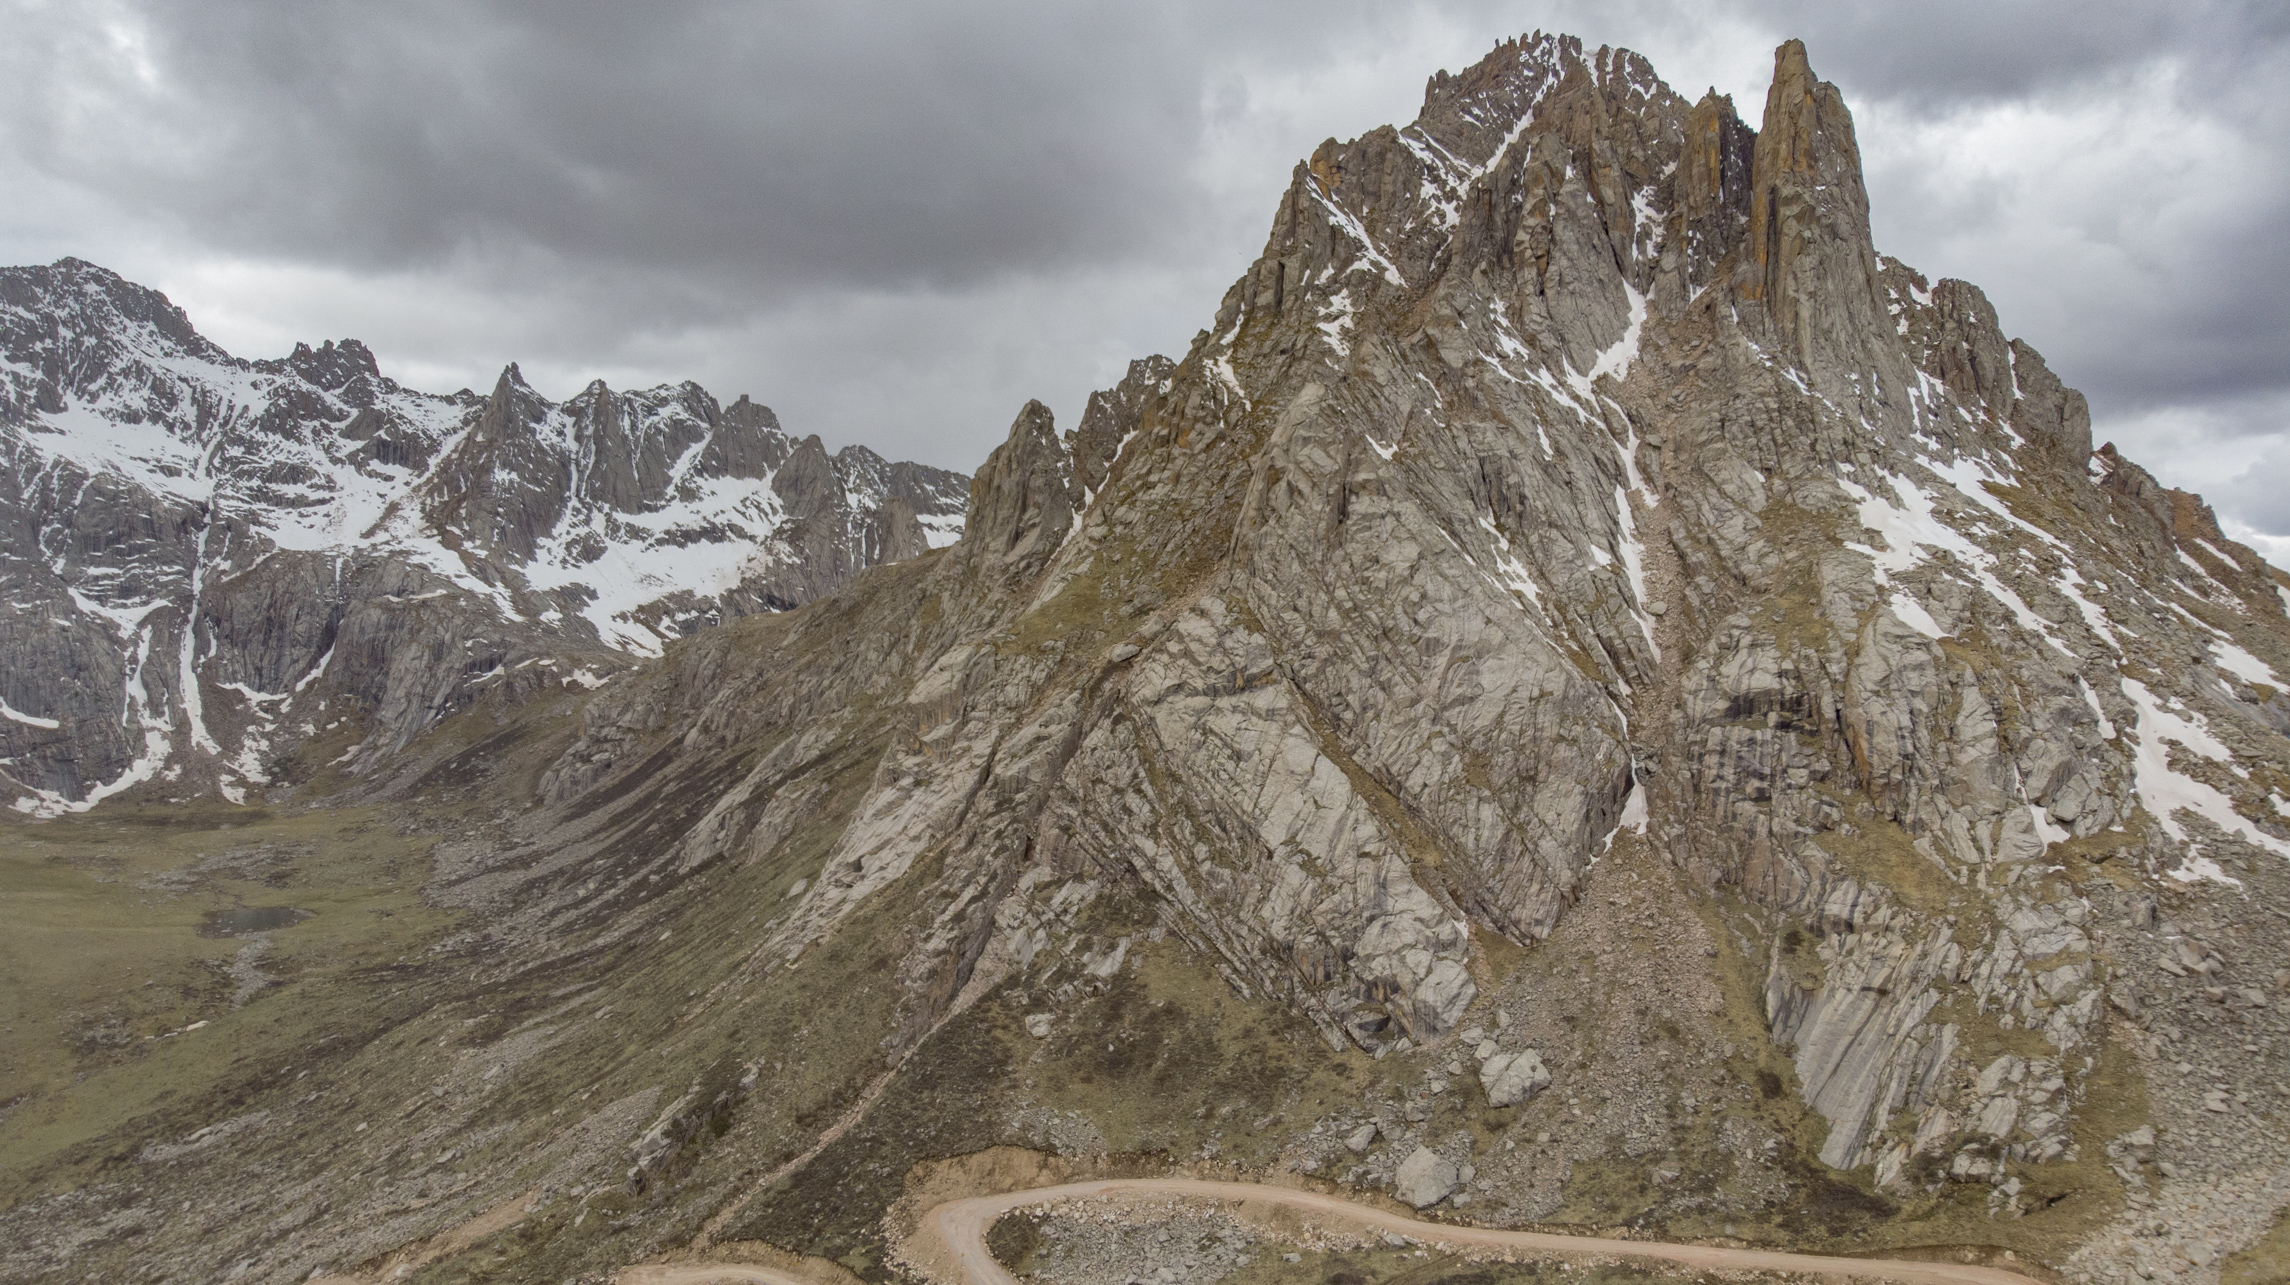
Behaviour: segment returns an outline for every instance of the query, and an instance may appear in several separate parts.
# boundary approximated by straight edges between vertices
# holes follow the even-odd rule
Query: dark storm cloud
[[[1411,116],[1427,74],[1473,61],[1498,39],[1538,26],[1639,49],[1689,97],[1714,83],[1756,124],[1775,42],[1798,35],[1857,112],[1882,251],[1985,287],[2006,324],[2091,395],[2099,423],[2175,483],[2206,486],[2230,516],[2290,535],[2281,467],[2290,456],[2290,77],[2290,9],[2277,3],[2082,4],[1949,0],[1910,6],[1732,0],[1094,5],[255,3],[0,0],[0,249],[17,260],[78,254],[156,282],[257,353],[306,337],[361,332],[396,370],[432,384],[483,383],[509,358],[566,391],[594,374],[631,384],[687,377],[772,400],[792,426],[960,467],[974,466],[1027,396],[1044,396],[1067,417],[1134,352],[1180,348],[1258,247],[1291,164],[1321,140]]]
[[[80,116],[65,85],[39,85],[21,98],[50,105],[28,147],[50,169],[133,202],[158,190],[195,233],[242,252],[307,256],[373,269],[437,266],[476,256],[539,252],[576,266],[716,271],[763,283],[958,281],[992,265],[1033,257],[1050,264],[1132,235],[1131,202],[1113,202],[1111,219],[1083,212],[1179,159],[1195,128],[1189,104],[1141,77],[1084,95],[1055,31],[1023,54],[949,11],[907,40],[883,40],[858,24],[856,8],[648,5],[555,14],[555,6],[441,6],[415,14],[385,6],[155,6],[143,15],[154,78],[117,66],[112,89],[128,120]],[[59,79],[85,69],[61,57],[47,64]]]
[[[573,271],[625,268],[696,276],[713,286],[949,286],[1015,267],[1037,272],[1112,255],[1166,251],[1186,230],[1184,172],[1202,133],[1200,49],[1215,41],[1262,37],[1265,27],[1182,6],[909,6],[894,11],[844,3],[732,4],[686,1],[632,5],[268,3],[136,6],[95,27],[53,8],[18,47],[8,133],[39,166],[130,204],[160,204],[199,237],[247,254],[302,256],[367,269],[560,262]],[[1310,27],[1291,42],[1311,56]]]
[[[1862,95],[1895,99],[1942,112],[1973,102],[2007,100],[2067,88],[2080,88],[2166,55],[2190,57],[2202,65],[2201,92],[2273,96],[2266,84],[2236,83],[2236,77],[2263,66],[2290,32],[2290,12],[2278,4],[2184,0],[2174,3],[2055,4],[1999,0],[1926,0],[1917,4],[1774,3],[1745,5],[1743,10],[1806,41],[1824,62],[1848,71]]]
[[[2070,363],[2086,392],[2125,413],[2197,398],[2227,410],[2253,392],[2285,388],[2290,366],[2290,122],[2290,7],[2271,2],[2069,6],[1950,0],[1913,6],[1775,5],[1761,10],[1772,24],[1805,38],[1824,77],[1838,80],[1859,112],[1882,106],[1943,131],[1981,109],[2001,107],[2102,117],[2127,98],[2176,109],[2177,119],[2128,119],[2082,143],[2147,151],[2154,164],[2072,202],[2053,202],[2045,235],[2119,250],[2106,279],[2050,280],[1996,261],[1976,280],[2008,303],[2027,297],[2019,321],[2051,330],[2049,349]],[[1894,174],[1893,207],[1878,202],[1880,222],[1925,246],[2001,237],[2005,225],[2041,197],[2021,189],[2043,172],[2035,170],[1968,192],[1946,193],[1948,155],[1940,151],[1916,175]],[[2252,432],[2284,427],[2261,411],[2239,419]]]

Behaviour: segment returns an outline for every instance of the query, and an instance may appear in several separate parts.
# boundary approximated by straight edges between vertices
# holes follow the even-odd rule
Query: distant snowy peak
[[[449,561],[486,563],[520,609],[540,617],[585,619],[601,641],[620,650],[656,655],[663,640],[724,615],[792,607],[865,567],[947,544],[960,533],[968,483],[966,476],[910,463],[890,464],[861,446],[829,456],[818,438],[794,439],[782,431],[772,411],[743,397],[725,408],[695,383],[616,393],[599,381],[560,405],[535,394],[513,364],[414,483],[381,536],[432,563],[443,559],[442,536],[459,537]],[[673,597],[678,609],[665,614],[655,608]]]
[[[399,386],[357,340],[300,346],[280,360],[238,359],[203,337],[162,294],[69,258],[48,267],[0,269],[0,514],[10,534],[0,545],[0,641],[33,662],[0,679],[0,702],[25,716],[0,719],[0,767],[35,810],[80,806],[127,785],[184,770],[183,750],[242,786],[262,779],[261,756],[291,737],[297,693],[344,692],[388,729],[351,749],[352,766],[386,753],[487,685],[612,668],[611,656],[657,656],[667,641],[724,618],[800,606],[870,566],[952,543],[963,527],[968,477],[784,433],[770,410],[743,397],[726,407],[695,383],[619,392],[597,382],[560,404],[539,395],[511,364],[489,393],[430,394]],[[365,638],[363,662],[336,643]]]
[[[853,545],[850,570],[950,543],[960,532],[968,478],[849,447],[830,458],[818,441],[786,435],[771,411],[744,398],[725,408],[695,382],[620,393],[598,381],[560,405],[535,393],[512,363],[489,396],[421,394],[381,375],[372,353],[356,340],[297,347],[285,360],[252,362],[232,357],[199,335],[165,297],[74,259],[0,274],[0,346],[22,470],[30,480],[56,470],[104,478],[212,510],[240,531],[286,549],[334,553],[389,549],[520,614],[558,612],[590,621],[603,643],[651,655],[671,633],[631,622],[645,605],[678,593],[714,598],[754,584],[754,608],[784,608],[813,595],[786,592],[787,524],[839,517]],[[920,538],[876,537],[879,514],[894,499],[910,510]]]

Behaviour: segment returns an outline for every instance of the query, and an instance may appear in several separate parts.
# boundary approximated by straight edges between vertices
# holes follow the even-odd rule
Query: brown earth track
[[[1627,1259],[1699,1270],[1781,1272],[1825,1276],[1840,1280],[1897,1282],[1901,1285],[2044,1285],[2034,1277],[1989,1266],[1800,1254],[1790,1252],[1493,1229],[1421,1221],[1327,1194],[1249,1183],[1170,1178],[1099,1180],[1055,1185],[950,1201],[932,1208],[924,1217],[923,1246],[942,1275],[951,1267],[956,1277],[946,1285],[1018,1285],[1016,1278],[991,1255],[984,1236],[997,1219],[1017,1209],[1067,1200],[1130,1195],[1163,1195],[1277,1205],[1382,1232],[1407,1236],[1437,1248],[1522,1250],[1536,1256]],[[620,1274],[617,1285],[816,1285],[786,1272],[742,1264],[681,1264],[633,1267]]]

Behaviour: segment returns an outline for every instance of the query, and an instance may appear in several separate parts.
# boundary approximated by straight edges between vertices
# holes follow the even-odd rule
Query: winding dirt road
[[[1993,1267],[1945,1263],[1866,1259],[1482,1228],[1424,1222],[1321,1193],[1244,1183],[1181,1179],[1129,1179],[1070,1183],[952,1201],[933,1208],[925,1215],[924,1232],[961,1270],[959,1285],[1019,1285],[1015,1278],[987,1251],[984,1235],[997,1219],[1013,1210],[1072,1199],[1129,1195],[1156,1195],[1273,1204],[1350,1225],[1410,1237],[1434,1247],[1520,1250],[1536,1256],[1609,1257],[1702,1270],[1759,1271],[1822,1275],[1840,1280],[1895,1282],[1905,1285],[2043,1285],[2032,1277]],[[817,1285],[774,1269],[743,1265],[680,1264],[630,1268],[621,1274],[618,1285]]]

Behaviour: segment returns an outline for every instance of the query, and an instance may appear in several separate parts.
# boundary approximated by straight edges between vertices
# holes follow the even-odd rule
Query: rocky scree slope
[[[594,680],[709,622],[808,602],[866,567],[948,543],[958,531],[966,477],[783,434],[771,410],[742,398],[727,408],[694,384],[618,393],[598,382],[561,405],[535,394],[511,365],[488,396],[416,393],[381,375],[370,351],[352,339],[265,362],[234,358],[201,336],[164,296],[69,258],[49,267],[0,269],[0,585],[0,643],[12,660],[0,686],[0,764],[20,810],[74,809],[151,780],[178,794],[216,787],[235,800],[268,779],[272,759],[327,726],[357,724],[351,767],[367,767],[487,689]]]
[[[461,1054],[431,1110],[361,1136],[403,1174],[305,1173],[309,1218],[186,1252],[218,1264],[255,1252],[278,1281],[386,1250],[370,1230],[385,1207],[401,1240],[530,1189],[535,1279],[721,1237],[765,1238],[885,1280],[883,1215],[915,1161],[1008,1141],[1075,1154],[1121,1145],[1294,1168],[1499,1224],[1560,1217],[1731,1236],[1737,1219],[1824,1244],[2009,1244],[2079,1280],[2202,1278],[2290,1202],[2281,1097],[2290,803],[2290,580],[2221,534],[2206,508],[2089,440],[2088,410],[1968,283],[1930,280],[1874,251],[1850,114],[1794,42],[1782,47],[1759,129],[1718,96],[1687,103],[1634,54],[1536,35],[1430,84],[1417,121],[1322,147],[1296,170],[1262,254],[1180,361],[1139,361],[1067,437],[1033,404],[973,480],[962,538],[777,618],[702,632],[584,697],[577,737],[531,771],[527,810],[441,848],[430,898],[474,917],[457,942],[492,995],[530,991],[533,1032]],[[1149,1096],[1207,1032],[1153,1031],[1171,957],[1315,1042],[1297,1075],[1368,1076],[1358,1105],[1305,1112],[1298,1094],[1139,1123],[1122,1102],[993,1113],[1070,1064]],[[549,1065],[614,1059],[616,1093],[651,1079],[623,1171],[540,1174],[524,1157],[602,1124],[551,1119]],[[626,985],[679,961],[658,1034],[642,1044],[531,997],[608,958]],[[420,1206],[426,1150],[458,1130],[452,1199]],[[209,1179],[258,1172],[254,1154],[210,1161]],[[583,1222],[605,1180],[625,1214]]]

